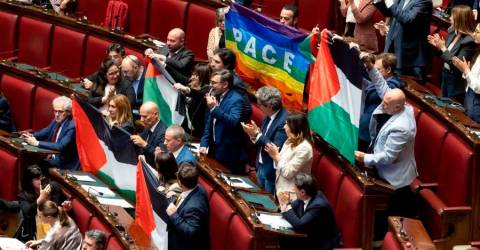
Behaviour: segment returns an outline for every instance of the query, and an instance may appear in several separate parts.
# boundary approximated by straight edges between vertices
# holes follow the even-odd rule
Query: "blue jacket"
[[[188,147],[187,145],[184,145],[182,149],[179,153],[176,158],[177,165],[180,166],[181,164],[186,162],[192,164],[194,167],[196,164],[196,158]]]
[[[39,147],[47,149],[55,150],[61,153],[49,161],[52,165],[63,169],[78,170],[80,165],[78,155],[76,144],[76,135],[74,123],[71,117],[66,119],[63,123],[59,124],[54,120],[45,128],[44,128],[32,134],[39,142]],[[60,133],[58,136],[57,142],[53,142],[53,138],[56,126],[62,126]]]
[[[229,90],[225,95],[219,105],[207,113],[205,130],[202,136],[200,146],[203,147],[208,147],[214,150],[214,158],[222,162],[231,162],[238,163],[246,160],[246,152],[244,147],[243,138],[244,133],[240,123],[244,109],[244,105],[242,96],[237,91]],[[213,129],[214,124],[212,120],[216,119],[215,125],[215,129]],[[214,142],[213,131],[215,131],[215,140]]]
[[[382,13],[385,17],[391,17],[390,28],[386,38],[384,52],[394,51],[397,58],[397,68],[400,69],[411,67],[417,67],[426,66],[428,62],[427,54],[429,49],[427,39],[430,29],[430,22],[433,9],[432,0],[410,0],[404,8],[405,0],[394,1],[394,4],[389,8],[386,7],[384,0],[380,0],[379,2],[374,4]]]
[[[275,170],[273,167],[273,160],[264,149],[265,143],[271,142],[278,146],[280,150],[287,138],[284,128],[288,114],[288,113],[283,107],[278,113],[273,121],[270,126],[266,134],[263,134],[263,131],[265,131],[269,121],[268,117],[266,117],[262,120],[260,128],[261,128],[262,134],[259,138],[256,143],[257,147],[257,157],[256,159],[257,171],[263,171],[263,172],[271,182],[275,182],[276,175],[275,174]],[[262,163],[259,162],[259,157],[260,153],[262,158]]]
[[[364,110],[360,118],[359,131],[359,138],[365,142],[369,143],[371,139],[370,140],[369,126],[372,115],[373,112],[382,101],[382,100],[378,95],[374,85],[369,81],[363,81],[368,82],[364,91],[365,100],[364,103]],[[405,84],[398,76],[395,75],[385,80],[390,88],[398,88],[402,89]]]
[[[146,155],[145,156],[146,162],[151,166],[155,166],[155,149],[158,145],[162,150],[164,150],[165,152],[166,148],[164,144],[165,137],[165,133],[167,126],[161,121],[160,120],[152,133],[149,137],[148,133],[149,135],[149,129],[145,128],[143,132],[140,134],[141,138],[147,142],[147,146],[141,150],[140,154]]]
[[[170,216],[167,226],[168,234],[168,250],[188,250],[192,249],[205,250],[209,249],[209,206],[207,193],[201,186],[197,185],[183,201],[178,208],[176,212]]]

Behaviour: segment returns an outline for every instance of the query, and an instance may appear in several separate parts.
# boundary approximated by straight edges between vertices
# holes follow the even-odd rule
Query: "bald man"
[[[390,215],[413,216],[415,212],[414,206],[415,200],[414,196],[409,187],[412,182],[417,176],[416,164],[414,154],[414,144],[416,132],[416,124],[413,109],[409,104],[406,104],[406,97],[402,90],[398,89],[391,89],[382,75],[373,65],[371,62],[365,62],[369,76],[380,98],[382,98],[382,103],[374,110],[370,124],[370,134],[372,139],[369,148],[366,153],[358,151],[354,152],[356,160],[377,169],[379,176],[384,179],[395,188],[395,192],[391,195],[387,210]]]
[[[158,145],[163,151],[166,151],[166,147],[163,143],[165,139],[166,126],[159,118],[159,110],[157,105],[153,102],[148,101],[144,103],[140,108],[140,119],[143,123],[145,127],[144,131],[139,135],[132,135],[131,139],[135,145],[139,147],[141,150],[140,154],[145,155],[146,160],[149,165],[154,166],[155,149]]]
[[[167,50],[165,47],[161,47],[158,51],[155,52],[150,48],[145,51],[145,55],[151,59],[155,59],[166,68],[169,73],[171,74],[175,81],[183,84],[187,84],[190,78],[192,69],[194,64],[194,56],[193,52],[185,47],[185,33],[181,28],[175,28],[168,32],[166,46],[167,44]]]
[[[145,70],[140,60],[136,56],[132,55],[128,55],[122,60],[121,67],[124,78],[131,82],[134,90],[135,96],[135,101],[132,105],[133,113],[136,117],[134,118],[138,119],[139,109],[143,101],[143,93],[145,77]]]

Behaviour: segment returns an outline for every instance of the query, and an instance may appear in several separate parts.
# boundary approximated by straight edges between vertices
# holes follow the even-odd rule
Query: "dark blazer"
[[[283,241],[290,246],[295,246],[295,249],[306,249],[329,250],[335,247],[341,247],[341,243],[335,220],[335,217],[326,197],[319,190],[316,195],[311,199],[302,215],[301,209],[303,211],[304,202],[300,200],[295,200],[292,204],[292,209],[282,213],[283,218],[290,223],[295,231],[307,234],[307,238],[299,238]],[[291,249],[282,245],[281,249]]]
[[[196,164],[196,159],[195,157],[187,145],[184,145],[184,146],[176,158],[177,165],[179,166],[183,163],[189,163],[193,165],[194,167]]]
[[[105,94],[105,84],[107,83],[101,83],[101,81],[96,80],[98,81],[95,81],[90,92],[90,97],[88,97],[88,102],[97,108],[102,106],[102,104],[101,100]],[[117,94],[121,94],[126,95],[131,104],[136,102],[136,98],[134,90],[132,84],[127,80],[123,79],[123,80],[118,82],[115,87]]]
[[[410,0],[405,9],[403,7],[406,0],[401,0],[395,1],[393,5],[389,8],[386,7],[384,0],[381,0],[374,4],[382,13],[385,17],[391,17],[390,28],[386,38],[385,47],[385,52],[389,52],[394,51],[397,58],[397,68],[402,69],[412,67],[419,67],[426,66],[428,62],[427,57],[428,49],[427,36],[430,30],[430,24],[433,7],[432,0]]]
[[[188,250],[192,249],[205,250],[209,249],[209,205],[206,191],[198,184],[180,205],[175,213],[170,216],[167,227],[168,233],[168,250]]]
[[[144,85],[145,79],[146,68],[144,68],[141,77],[139,81],[138,89],[136,94],[134,90],[135,101],[132,104],[132,109],[140,110],[139,109],[141,105],[142,105],[143,101]],[[133,81],[132,84],[132,88],[134,91],[133,85]]]
[[[256,143],[257,149],[257,157],[256,159],[257,171],[262,171],[269,180],[274,184],[276,176],[272,158],[269,155],[264,149],[265,143],[271,142],[278,146],[280,150],[287,138],[284,128],[288,114],[288,113],[283,107],[277,115],[271,124],[266,134],[264,132],[270,120],[269,116],[265,116],[261,123],[260,127],[262,134],[259,138]],[[259,152],[261,152],[262,160],[263,164],[259,162]]]
[[[15,128],[11,118],[11,112],[9,104],[5,96],[4,96],[0,94],[0,129],[8,132],[15,131]]]
[[[469,87],[466,93],[465,100],[465,111],[466,115],[470,117],[470,118],[478,123],[480,123],[480,94],[477,94]]]
[[[162,150],[166,151],[166,148],[164,144],[165,137],[165,133],[167,126],[161,121],[159,121],[153,132],[149,137],[149,129],[144,129],[144,131],[139,135],[147,142],[147,146],[141,150],[141,154],[145,155],[146,160],[149,165],[151,166],[155,166],[155,147],[159,146]]]
[[[461,96],[465,94],[466,80],[462,78],[462,74],[452,63],[452,57],[457,56],[455,57],[461,58],[465,57],[466,61],[470,61],[475,53],[477,48],[477,46],[472,37],[469,35],[462,34],[460,40],[453,46],[451,50],[447,50],[441,54],[441,58],[448,64],[448,68],[444,67],[442,74],[447,74],[451,77],[444,77],[442,81],[442,95],[448,97]],[[452,43],[456,36],[454,29],[451,26],[448,30],[448,35],[445,43],[446,47],[449,47],[451,43]]]
[[[232,91],[233,90],[237,91],[242,97],[243,99],[244,110],[242,114],[241,121],[244,122],[250,122],[250,119],[253,111],[251,105],[248,95],[247,91],[247,87],[242,79],[237,75],[235,71],[232,71],[234,78]]]
[[[74,170],[78,170],[80,165],[78,157],[77,149],[76,144],[76,134],[75,129],[74,122],[70,116],[64,122],[60,124],[53,120],[47,127],[40,130],[32,134],[39,142],[39,147],[47,149],[55,150],[61,152],[54,158],[48,161],[58,168]],[[53,137],[56,130],[57,126],[62,126],[60,133],[58,137],[57,142],[52,142],[54,141]]]
[[[189,117],[192,123],[193,129],[188,129],[188,122],[185,118],[182,127],[191,134],[195,137],[201,137],[205,127],[205,120],[207,109],[205,98],[205,96],[209,91],[211,87],[204,85],[200,90],[196,90],[192,88],[190,93],[186,94],[187,98],[186,97]]]
[[[207,113],[205,129],[201,140],[200,147],[209,147],[209,154],[219,161],[226,165],[232,170],[243,171],[239,169],[232,169],[232,167],[241,167],[236,165],[246,160],[246,153],[243,142],[243,135],[244,133],[240,123],[244,109],[244,105],[242,96],[237,91],[229,90],[225,95],[218,106],[211,111]],[[215,130],[213,128],[214,124],[213,122],[216,118],[215,126]],[[215,131],[215,142],[214,139],[213,133]]]
[[[195,59],[194,54],[192,51],[184,47],[169,57],[169,52],[166,46],[156,52],[166,56],[167,56],[165,68],[170,74],[175,81],[186,85],[189,81],[194,64],[195,64],[194,59]]]
[[[383,100],[379,97],[374,85],[370,81],[366,81],[368,82],[364,90],[364,99],[365,97],[364,105],[364,109],[362,115],[361,113],[359,128],[359,138],[368,144],[371,140],[370,136],[369,127],[370,122],[373,112]],[[395,75],[385,80],[390,88],[398,88],[402,89],[405,84],[398,76]]]

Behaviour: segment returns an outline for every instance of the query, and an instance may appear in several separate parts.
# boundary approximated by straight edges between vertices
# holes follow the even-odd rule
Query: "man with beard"
[[[241,119],[244,109],[242,96],[236,91],[232,91],[233,81],[233,77],[232,72],[226,69],[222,69],[212,73],[210,80],[210,85],[214,93],[206,96],[206,103],[210,111],[207,113],[205,129],[200,144],[200,153],[209,155],[213,157],[225,166],[230,169],[233,174],[243,174],[246,160],[246,153],[242,138],[243,130],[241,124]]]
[[[145,55],[151,59],[155,59],[166,68],[166,69],[171,75],[175,81],[180,83],[185,84],[189,81],[194,63],[194,55],[192,51],[184,47],[185,39],[185,33],[182,29],[178,28],[174,28],[168,33],[167,38],[167,50],[163,49],[163,47],[159,50],[155,52],[150,48],[145,51]]]

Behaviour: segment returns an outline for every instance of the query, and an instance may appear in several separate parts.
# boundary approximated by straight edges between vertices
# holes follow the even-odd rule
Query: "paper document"
[[[106,205],[111,205],[120,206],[124,208],[133,208],[133,206],[123,199],[115,199],[107,198],[97,197],[99,203]]]
[[[80,175],[74,174],[70,174],[70,176],[72,176],[78,180],[76,181],[92,182],[97,182],[94,179],[87,175]]]
[[[108,188],[107,187],[103,187],[86,185],[81,185],[81,187],[89,193],[98,197],[115,197],[115,193]]]
[[[24,243],[20,242],[18,239],[14,238],[0,237],[0,249],[5,250],[20,250],[27,249],[24,247]]]
[[[288,228],[286,229],[291,229],[293,228],[291,224],[283,218],[281,214],[275,214],[265,213],[259,212],[258,218],[262,224],[269,225],[271,228],[276,229],[283,229]]]
[[[245,182],[243,178],[227,176],[227,175],[222,174],[222,177],[225,181],[228,184],[232,187],[240,188],[253,189],[254,187],[246,182]]]

